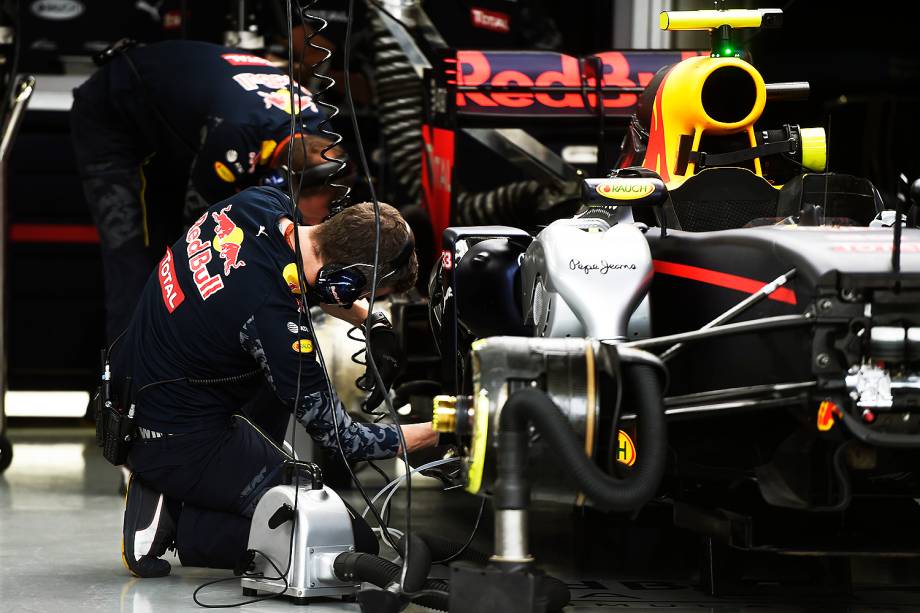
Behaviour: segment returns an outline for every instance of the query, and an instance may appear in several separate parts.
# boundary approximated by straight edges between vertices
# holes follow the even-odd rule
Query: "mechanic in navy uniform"
[[[139,438],[132,444],[127,463],[132,472],[126,500],[123,534],[123,560],[132,573],[141,577],[164,576],[171,565],[159,557],[174,545],[183,565],[233,568],[245,551],[253,509],[266,490],[283,482],[281,446],[291,412],[320,446],[336,449],[339,439],[345,454],[352,461],[393,457],[400,447],[396,426],[354,422],[336,399],[330,398],[326,376],[316,358],[297,275],[301,270],[307,291],[306,305],[319,304],[329,313],[370,330],[374,358],[392,384],[393,365],[405,361],[388,321],[380,314],[367,318],[366,301],[347,302],[368,296],[374,252],[374,210],[368,202],[348,207],[317,226],[298,226],[302,256],[300,267],[295,262],[290,199],[273,187],[253,187],[209,208],[166,253],[148,280],[127,331],[112,349],[112,375],[116,390],[131,376]],[[417,264],[410,230],[395,208],[381,204],[380,290],[403,292],[415,283]],[[436,445],[437,437],[429,424],[408,424],[401,428],[409,451]],[[352,280],[343,294],[342,275]]]
[[[292,84],[286,74],[263,58],[234,49],[197,41],[167,41],[141,47],[117,46],[108,55],[112,58],[75,91],[71,119],[73,144],[87,202],[100,236],[104,269],[107,336],[110,341],[126,327],[144,283],[166,244],[180,227],[187,227],[207,206],[255,184],[287,162],[291,143],[290,134]],[[323,162],[317,153],[328,141],[313,134],[324,117],[305,88],[293,83],[294,102],[299,108],[307,155],[300,146],[293,147],[295,172]],[[299,202],[307,223],[319,222],[328,211],[330,194],[313,193]],[[163,202],[148,202],[152,194]]]

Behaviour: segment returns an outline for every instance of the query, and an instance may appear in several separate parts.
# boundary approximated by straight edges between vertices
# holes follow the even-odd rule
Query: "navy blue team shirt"
[[[281,218],[290,216],[291,202],[285,193],[270,187],[253,187],[210,207],[165,254],[146,284],[129,327],[113,351],[112,372],[117,382],[131,375],[135,392],[149,383],[183,378],[214,379],[229,377],[261,369],[261,375],[285,405],[293,411],[315,441],[328,449],[336,446],[332,411],[338,411],[339,433],[344,451],[353,460],[392,457],[399,447],[396,427],[353,422],[338,401],[329,400],[325,375],[315,357],[315,347],[305,320],[293,252],[278,229]],[[180,381],[150,387],[137,397],[136,425],[159,432],[182,433],[226,429],[230,416],[251,398],[263,383],[253,377],[228,384],[204,385]],[[299,364],[301,368],[300,399],[295,399]]]
[[[289,76],[265,59],[240,50],[204,42],[175,40],[128,49],[127,54],[140,76],[140,82],[126,59],[117,55],[111,63],[108,87],[111,102],[124,123],[138,127],[136,137],[151,151],[192,159],[191,184],[206,201],[213,203],[251,185],[268,164],[276,147],[290,132],[291,106],[291,86]],[[326,115],[317,106],[308,90],[294,82],[295,103],[300,107],[302,130],[313,133]],[[165,143],[175,151],[161,151]]]

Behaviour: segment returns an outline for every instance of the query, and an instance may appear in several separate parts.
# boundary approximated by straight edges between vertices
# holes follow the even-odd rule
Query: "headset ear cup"
[[[329,264],[322,267],[317,275],[317,279],[312,288],[322,303],[329,304],[350,305],[360,297],[367,285],[367,280],[364,274],[359,271],[357,267],[347,267],[336,264]]]

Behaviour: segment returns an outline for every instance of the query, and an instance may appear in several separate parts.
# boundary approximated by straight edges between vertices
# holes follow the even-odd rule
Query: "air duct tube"
[[[529,434],[527,426],[532,425],[547,442],[578,487],[597,507],[613,511],[631,511],[639,509],[655,495],[664,473],[667,457],[667,433],[659,371],[648,363],[623,364],[624,377],[632,386],[639,420],[638,443],[643,458],[632,475],[622,480],[605,474],[585,453],[583,444],[576,437],[566,417],[544,391],[530,387],[513,392],[501,411],[498,436],[498,477],[495,483],[495,506],[497,510],[524,510],[529,504],[530,493],[526,473]]]
[[[431,567],[432,557],[427,545],[418,534],[413,534],[409,539],[404,535],[397,543],[397,549],[404,561],[408,559],[408,564],[403,588],[410,592],[419,591],[424,584]],[[409,556],[405,553],[409,544]]]
[[[440,579],[426,578],[433,558],[438,559],[456,553],[463,545],[434,535],[413,534],[410,549],[410,567],[407,572],[405,588],[410,592],[423,591],[432,592],[414,599],[416,603],[429,608],[444,611],[449,611],[449,582]],[[372,554],[349,552],[338,555],[333,566],[334,573],[340,580],[366,582],[384,589],[400,582],[401,566]],[[571,596],[566,584],[550,575],[541,575],[539,585],[540,598],[546,603],[546,611],[559,611],[570,602]],[[487,558],[482,554],[468,549],[465,558],[484,563]],[[396,545],[400,553],[405,551],[406,540],[403,536]]]
[[[337,556],[333,565],[334,574],[342,581],[357,581],[370,583],[384,589],[400,581],[401,566],[372,554],[347,552]],[[416,599],[419,605],[438,610],[448,611],[448,583],[442,580],[425,578],[423,573],[417,572],[421,565],[417,566],[412,558],[416,556],[427,559],[430,565],[430,556],[423,542],[413,537],[410,553],[410,561],[413,567],[407,574],[406,588],[411,591],[433,591]]]

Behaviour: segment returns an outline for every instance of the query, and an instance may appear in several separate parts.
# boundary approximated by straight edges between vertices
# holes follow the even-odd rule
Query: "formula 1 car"
[[[674,521],[735,548],[792,553],[920,553],[920,540],[901,528],[918,517],[920,432],[920,230],[915,227],[916,207],[888,211],[869,180],[824,172],[824,130],[785,126],[778,131],[754,128],[770,95],[762,77],[734,45],[734,29],[780,25],[780,10],[662,12],[663,29],[706,29],[712,33],[712,53],[688,58],[657,73],[643,93],[617,168],[609,177],[584,180],[580,210],[573,218],[554,221],[534,236],[520,229],[500,226],[450,227],[444,231],[442,256],[430,280],[430,320],[445,364],[444,381],[456,392],[435,398],[435,428],[459,436],[467,492],[494,497],[496,532],[494,560],[520,566],[530,562],[525,520],[529,498],[631,513],[651,504],[672,506]],[[784,94],[804,86],[774,88]]]

